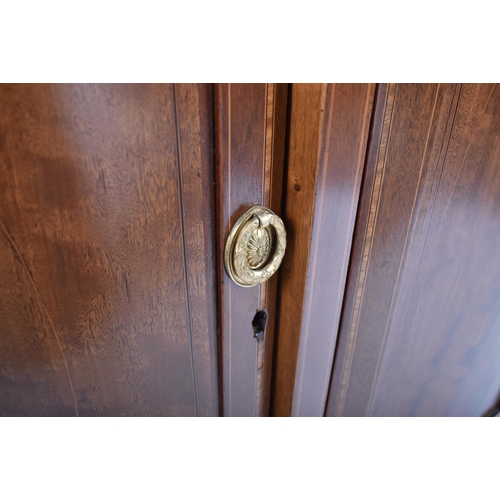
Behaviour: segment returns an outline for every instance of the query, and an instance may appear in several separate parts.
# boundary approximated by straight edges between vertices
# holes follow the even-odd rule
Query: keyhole
[[[259,344],[261,342],[264,340],[264,335],[268,314],[266,310],[257,310],[257,311],[252,321],[252,325],[254,333],[254,336]]]

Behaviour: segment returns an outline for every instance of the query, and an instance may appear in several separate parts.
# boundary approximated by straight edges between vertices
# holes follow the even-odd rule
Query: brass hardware
[[[276,214],[266,207],[257,205],[252,207],[241,216],[233,227],[228,237],[225,248],[225,266],[227,274],[237,284],[243,287],[251,287],[267,281],[278,269],[284,256],[286,245],[286,231],[282,221]]]

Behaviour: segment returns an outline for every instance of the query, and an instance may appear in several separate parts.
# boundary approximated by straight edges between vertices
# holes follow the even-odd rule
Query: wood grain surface
[[[375,88],[374,84],[294,84],[292,88],[289,151],[284,218],[288,233],[288,252],[282,267],[281,278],[274,401],[274,416],[323,416],[330,378],[359,193],[363,169]]]
[[[4,416],[185,416],[218,415],[215,298],[212,229],[212,186],[211,85],[0,85],[0,414]]]
[[[349,273],[347,291],[326,414],[332,416],[479,416],[487,413],[497,400],[500,392],[500,314],[500,206],[500,89],[499,85],[451,84],[383,86],[378,96],[371,142]]]
[[[269,404],[276,302],[277,274],[264,284],[249,288],[243,288],[232,282],[225,272],[222,258],[227,237],[234,223],[247,209],[256,204],[265,205],[280,215],[281,203],[286,122],[287,84],[220,84],[215,86],[216,140],[217,160],[216,164],[217,178],[218,256],[220,339],[223,409],[223,416],[266,416],[269,412]],[[268,310],[268,318],[263,342],[258,343],[253,335],[252,321],[257,310]]]

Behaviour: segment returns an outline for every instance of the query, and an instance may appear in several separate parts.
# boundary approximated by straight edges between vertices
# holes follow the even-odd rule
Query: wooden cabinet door
[[[171,416],[264,415],[268,413],[277,279],[251,289],[242,289],[227,279],[221,258],[229,229],[247,207],[260,203],[280,212],[287,97],[287,85],[174,85],[0,85],[0,414],[6,416]],[[257,309],[269,311],[264,342],[257,343],[251,323]]]
[[[379,88],[346,294],[326,415],[418,416],[484,416],[495,405],[500,393],[500,86],[491,84],[384,85]]]
[[[283,218],[289,229],[289,253],[283,264],[279,309],[273,411],[275,415],[312,416],[476,416],[487,414],[500,403],[500,91],[499,85],[454,84],[384,85],[366,85],[291,85],[288,165]]]

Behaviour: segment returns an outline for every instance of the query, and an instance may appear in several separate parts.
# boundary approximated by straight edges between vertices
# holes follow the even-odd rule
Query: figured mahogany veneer
[[[0,414],[4,416],[173,416],[218,415],[216,354],[215,280],[213,256],[212,93],[211,85],[0,85]]]

